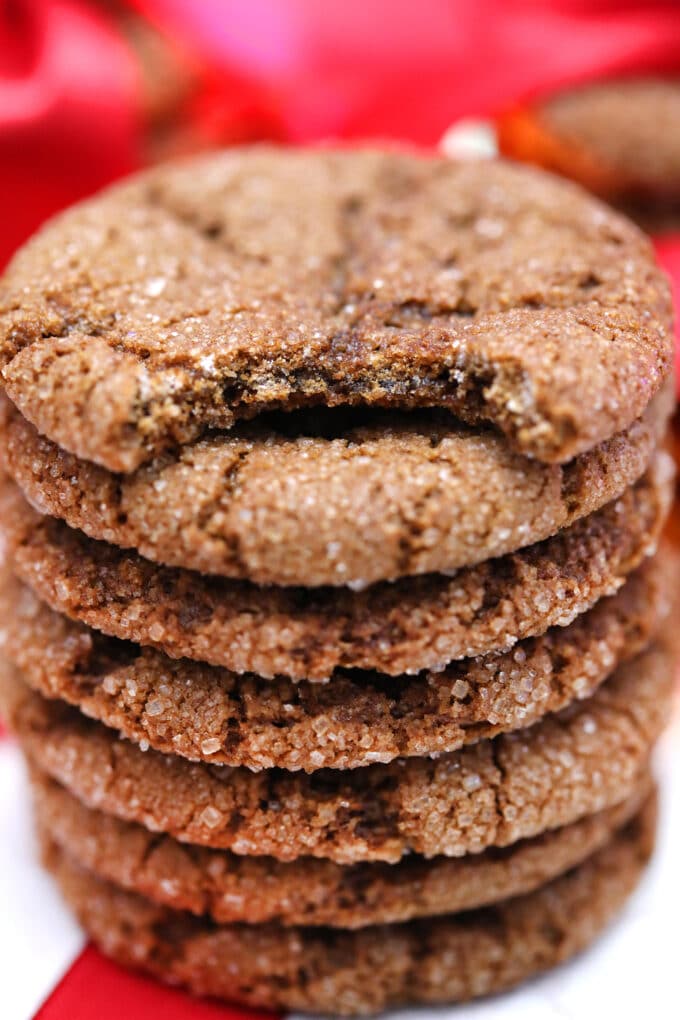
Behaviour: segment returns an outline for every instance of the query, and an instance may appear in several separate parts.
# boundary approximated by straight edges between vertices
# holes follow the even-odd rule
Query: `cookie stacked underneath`
[[[357,1014],[404,1002],[447,1002],[496,992],[573,955],[593,940],[634,888],[653,844],[654,796],[648,761],[668,708],[672,669],[659,633],[666,603],[661,565],[651,557],[668,507],[672,479],[659,445],[671,407],[670,298],[644,238],[631,224],[564,182],[504,164],[460,165],[402,154],[240,150],[151,172],[69,212],[46,228],[14,259],[2,287],[0,351],[4,383],[2,521],[8,554],[1,595],[6,659],[2,701],[28,761],[45,860],[92,939],[110,956],[202,994],[269,1007]]]

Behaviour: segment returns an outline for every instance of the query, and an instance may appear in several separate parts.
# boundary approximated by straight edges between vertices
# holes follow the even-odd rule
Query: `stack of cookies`
[[[0,313],[0,352],[4,380],[2,522],[8,552],[1,593],[6,664],[2,703],[27,757],[45,860],[91,938],[111,957],[203,994],[275,1008],[358,1014],[405,1002],[448,1002],[497,992],[582,950],[621,907],[643,870],[653,842],[654,797],[648,759],[669,707],[672,665],[659,633],[666,604],[661,565],[651,557],[670,501],[671,471],[658,447],[670,412],[671,316],[667,287],[639,230],[565,181],[501,163],[473,165],[393,153],[253,149],[202,158],[135,178],[53,221],[17,255],[4,280]]]

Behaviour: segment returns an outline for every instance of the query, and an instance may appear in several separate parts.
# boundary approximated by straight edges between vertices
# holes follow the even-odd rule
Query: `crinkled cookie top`
[[[508,436],[514,448],[547,462],[562,462],[616,433],[638,418],[670,369],[672,350],[670,293],[647,240],[632,224],[571,185],[530,169],[497,162],[472,164],[394,153],[253,148],[226,152],[152,170],[68,211],[47,225],[15,257],[0,289],[0,364],[7,392],[25,416],[65,449],[116,471],[129,472],[167,447],[191,441],[208,428],[227,428],[264,410],[316,406],[446,407],[469,424],[492,423]]]

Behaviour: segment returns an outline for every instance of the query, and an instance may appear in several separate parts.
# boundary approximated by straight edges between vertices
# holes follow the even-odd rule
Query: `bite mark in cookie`
[[[0,366],[8,394],[37,429],[65,448],[116,471],[129,472],[165,449],[192,441],[209,428],[225,428],[267,410],[315,406],[445,407],[470,424],[490,423],[501,430],[516,449],[547,462],[564,462],[628,426],[642,414],[673,365],[672,314],[668,287],[645,237],[629,222],[567,183],[501,161],[472,164],[395,153],[313,151],[257,148],[230,151],[152,170],[68,211],[43,228],[14,258],[4,278],[0,299]]]

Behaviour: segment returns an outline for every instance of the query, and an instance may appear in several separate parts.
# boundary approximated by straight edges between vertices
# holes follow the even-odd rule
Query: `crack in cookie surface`
[[[442,669],[453,660],[509,649],[521,639],[542,634],[551,626],[568,624],[602,597],[620,589],[629,573],[654,551],[671,499],[672,462],[666,455],[658,453],[649,472],[617,500],[540,544],[454,573],[452,577],[434,574],[374,585],[359,592],[344,588],[266,588],[156,565],[138,555],[95,540],[31,508],[9,480],[0,487],[1,525],[16,574],[52,608],[108,634],[158,648],[172,657],[187,657],[270,679],[278,675],[315,680],[327,678],[339,667],[376,670],[393,676]]]
[[[327,858],[343,865],[363,861],[397,861],[409,850],[429,858],[440,855],[456,857],[534,836],[621,802],[631,794],[648,765],[649,755],[666,719],[673,686],[672,656],[663,647],[654,647],[622,667],[587,700],[576,703],[526,729],[499,736],[433,759],[413,758],[351,770],[325,769],[309,775],[272,769],[254,774],[245,769],[208,765],[140,749],[61,702],[47,701],[28,689],[18,675],[9,671],[2,684],[3,706],[28,758],[89,806],[173,835],[180,840],[249,855],[266,855],[289,861],[304,856]]]
[[[628,429],[565,465],[545,465],[512,452],[502,438],[486,430],[476,432],[440,415],[370,415],[364,423],[323,434],[333,417],[305,413],[299,420],[300,434],[289,434],[297,415],[282,416],[270,426],[258,424],[215,435],[159,458],[129,476],[119,475],[69,454],[41,435],[7,403],[2,426],[5,468],[35,506],[98,539],[134,549],[153,561],[264,584],[365,587],[380,580],[459,569],[541,541],[620,495],[648,467],[674,404],[674,388],[667,383],[642,417]]]

